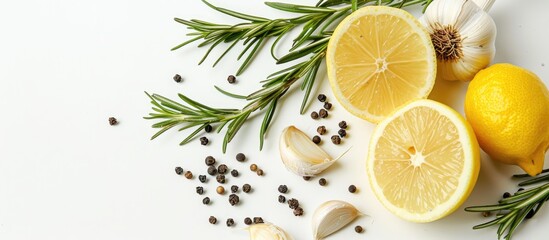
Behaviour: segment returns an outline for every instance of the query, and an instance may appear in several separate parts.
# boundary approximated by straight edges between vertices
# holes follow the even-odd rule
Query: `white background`
[[[214,84],[242,95],[258,89],[260,80],[283,66],[275,66],[267,51],[263,52],[233,86],[226,82],[227,75],[234,73],[240,63],[235,61],[237,52],[230,53],[214,70],[210,66],[223,49],[217,49],[201,67],[196,65],[205,50],[192,45],[174,52],[168,50],[186,39],[186,28],[173,21],[173,17],[236,23],[235,19],[217,13],[199,1],[110,1],[27,0],[23,1],[2,1],[0,15],[0,240],[48,239],[247,239],[242,218],[259,216],[280,226],[297,239],[311,239],[310,216],[319,203],[332,199],[341,199],[352,203],[369,216],[356,220],[352,226],[360,224],[367,230],[357,235],[350,226],[333,235],[331,239],[496,239],[496,228],[473,231],[471,227],[489,219],[461,210],[439,221],[426,224],[409,223],[390,214],[378,203],[369,188],[364,168],[364,161],[369,137],[374,125],[356,118],[345,112],[334,99],[324,77],[314,93],[326,93],[334,105],[329,119],[316,122],[297,113],[302,94],[293,90],[281,103],[262,152],[258,151],[258,133],[261,117],[257,117],[239,132],[225,155],[221,153],[222,135],[206,134],[213,141],[206,148],[195,141],[183,147],[177,145],[186,135],[172,130],[152,142],[148,139],[155,131],[149,127],[153,122],[142,119],[151,109],[143,90],[175,98],[178,92],[217,107],[242,107],[244,102],[228,98],[215,91]],[[531,69],[549,84],[549,34],[547,30],[549,2],[541,0],[522,1],[498,0],[490,12],[498,27],[496,62],[508,62]],[[317,180],[306,182],[285,170],[280,161],[277,146],[278,136],[284,127],[294,124],[312,136],[317,125],[324,124],[334,135],[339,120],[348,120],[349,135],[341,146],[333,146],[326,137],[324,148],[334,156],[351,147],[349,154],[323,176],[330,182],[326,187],[319,186]],[[255,191],[250,194],[241,193],[241,206],[230,207],[226,197],[214,193],[216,185],[212,178],[205,186],[207,195],[213,199],[212,205],[204,206],[194,187],[201,185],[197,179],[190,181],[174,173],[175,165],[198,174],[207,172],[203,160],[206,155],[213,155],[220,161],[241,171],[241,178],[230,178],[227,185],[251,183]],[[491,162],[484,153],[478,185],[464,206],[495,203],[504,191],[514,191],[516,187],[510,176],[521,169]],[[446,103],[461,112],[466,83],[438,81],[430,98]],[[211,0],[214,4],[266,17],[286,17],[291,15],[267,8],[261,1],[231,1]],[[546,208],[535,217],[522,225],[514,239],[545,239],[549,216]],[[286,184],[290,189],[288,196],[299,199],[307,213],[302,217],[294,217],[288,207],[277,202],[278,184]],[[247,170],[250,163],[256,163],[267,173],[262,178]],[[238,151],[249,155],[248,163],[238,163],[233,158]],[[346,191],[348,184],[357,184],[360,193],[352,195]],[[230,216],[237,221],[237,227],[227,228],[223,223]],[[217,216],[222,223],[215,225],[208,224],[209,215]],[[107,118],[116,116],[121,124],[109,127]],[[186,80],[179,84],[171,80],[177,72]],[[308,110],[317,110],[322,106],[314,100]],[[295,3],[314,4],[314,0],[300,0]],[[283,45],[278,54],[286,52]]]

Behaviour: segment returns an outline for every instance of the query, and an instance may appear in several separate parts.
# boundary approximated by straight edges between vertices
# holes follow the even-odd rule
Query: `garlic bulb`
[[[290,240],[292,239],[284,230],[277,226],[273,224],[269,223],[262,223],[260,224],[254,224],[249,227],[248,230],[250,233],[250,239],[253,240]]]
[[[318,174],[326,169],[334,163],[338,159],[334,159],[316,144],[312,142],[308,136],[294,126],[290,126],[284,129],[280,138],[279,148],[282,161],[288,170],[300,176],[313,176]]]
[[[495,1],[496,0],[473,0],[474,3],[481,8],[486,12],[490,11],[489,10],[492,6]]]
[[[476,0],[476,3],[470,0],[434,0],[427,8],[424,15],[420,18],[420,22],[424,25],[431,36],[431,39],[437,54],[437,74],[439,78],[446,80],[453,80],[468,81],[472,80],[476,73],[488,66],[493,59],[495,54],[496,25],[492,19],[486,12],[491,7],[495,0]]]
[[[313,215],[312,219],[313,235],[315,240],[322,239],[335,232],[342,228],[348,224],[361,214],[354,206],[346,202],[337,200],[332,200],[324,203],[316,209]]]

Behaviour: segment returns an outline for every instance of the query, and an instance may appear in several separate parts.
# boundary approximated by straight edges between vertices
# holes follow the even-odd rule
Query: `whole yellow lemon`
[[[532,176],[539,174],[543,169],[545,154],[549,147],[549,91],[540,78],[533,73],[521,67],[503,63],[504,64],[495,64],[479,72],[469,84],[465,99],[465,115],[472,126],[482,149],[493,159],[504,163],[518,165],[527,173]]]

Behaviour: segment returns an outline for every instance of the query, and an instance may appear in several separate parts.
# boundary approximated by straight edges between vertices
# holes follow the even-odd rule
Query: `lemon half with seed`
[[[475,184],[480,170],[480,156],[478,143],[471,127],[459,113],[443,104],[430,100],[418,100],[404,106],[381,122],[375,129],[371,139],[367,161],[367,171],[371,187],[379,201],[392,213],[406,220],[416,222],[430,222],[448,215],[457,209],[467,199]]]
[[[428,33],[415,17],[403,10],[391,7],[377,6],[367,6],[356,11],[344,19],[336,28],[329,42],[326,56],[328,77],[335,96],[342,105],[351,113],[368,121],[376,123],[386,117],[396,108],[412,100],[426,98],[434,86],[436,75],[436,56]]]

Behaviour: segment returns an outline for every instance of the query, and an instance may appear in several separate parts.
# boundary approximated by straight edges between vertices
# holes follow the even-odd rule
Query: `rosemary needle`
[[[278,102],[298,80],[303,79],[300,88],[305,93],[300,109],[300,114],[304,113],[308,101],[326,52],[326,48],[334,27],[346,16],[355,10],[363,6],[376,4],[397,7],[405,7],[415,5],[422,5],[426,6],[433,0],[321,0],[314,6],[309,6],[276,2],[265,2],[267,6],[280,11],[295,13],[297,17],[289,18],[271,19],[242,13],[216,6],[204,0],[206,5],[221,13],[243,20],[243,22],[236,24],[218,24],[196,19],[186,20],[175,17],[175,21],[185,26],[192,31],[186,35],[192,37],[171,49],[176,50],[194,42],[199,42],[198,47],[209,46],[199,64],[204,62],[213,49],[223,44],[229,44],[224,51],[214,62],[214,67],[230,51],[240,42],[244,47],[237,59],[245,58],[237,71],[237,75],[241,74],[249,65],[268,39],[274,39],[270,48],[271,54],[277,64],[289,63],[308,56],[305,60],[270,75],[263,82],[262,88],[246,96],[230,93],[216,86],[221,93],[230,97],[245,99],[249,103],[240,109],[222,109],[209,107],[191,99],[179,93],[180,103],[157,94],[147,94],[151,101],[153,111],[145,119],[156,119],[161,121],[153,124],[153,128],[159,128],[158,132],[152,136],[152,140],[169,129],[179,126],[179,131],[191,128],[196,128],[181,143],[181,145],[188,143],[207,125],[219,124],[218,133],[227,125],[223,146],[224,153],[228,144],[248,119],[257,111],[264,111],[263,121],[259,133],[261,149],[268,127],[273,119]],[[294,39],[288,54],[278,57],[274,54],[277,44],[294,29],[302,26],[301,32]]]

